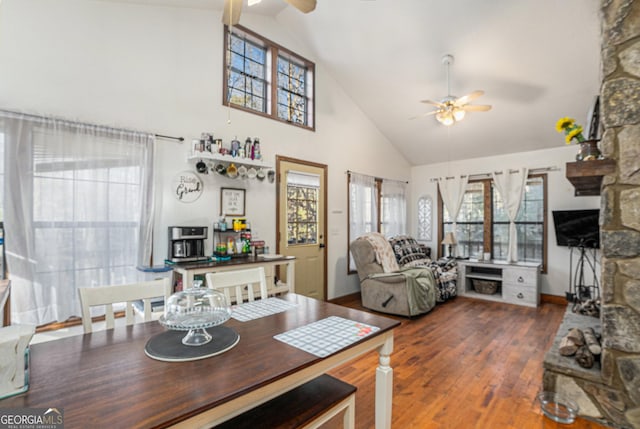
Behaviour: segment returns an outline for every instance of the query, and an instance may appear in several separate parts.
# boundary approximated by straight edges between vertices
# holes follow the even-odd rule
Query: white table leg
[[[393,370],[390,366],[390,355],[393,350],[393,337],[391,334],[379,350],[379,364],[376,370],[375,414],[375,429],[391,429],[392,407],[393,385]]]
[[[286,265],[287,273],[287,281],[289,292],[295,293],[295,265],[294,267],[295,262],[294,260],[290,260]]]

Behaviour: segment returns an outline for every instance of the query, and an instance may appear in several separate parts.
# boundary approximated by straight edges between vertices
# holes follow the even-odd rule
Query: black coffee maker
[[[207,237],[208,227],[204,226],[170,226],[168,229],[168,260],[172,262],[190,262],[208,260],[208,256],[205,256],[204,247],[204,241]]]

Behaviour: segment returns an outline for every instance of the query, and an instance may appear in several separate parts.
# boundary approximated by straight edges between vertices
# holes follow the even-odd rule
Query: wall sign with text
[[[203,191],[203,182],[194,172],[188,171],[184,171],[177,174],[173,179],[173,184],[172,189],[174,190],[174,194],[177,199],[182,202],[188,203],[196,201],[201,195]]]
[[[245,216],[245,189],[227,188],[221,188],[221,216]]]

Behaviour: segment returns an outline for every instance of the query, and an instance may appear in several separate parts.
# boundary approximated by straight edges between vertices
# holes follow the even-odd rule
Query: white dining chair
[[[154,298],[162,297],[166,300],[171,294],[171,282],[169,278],[164,279],[121,285],[113,285],[94,287],[82,287],[78,289],[79,296],[82,310],[82,319],[84,332],[88,333],[92,332],[92,319],[90,309],[96,306],[104,306],[105,310],[106,329],[113,329],[115,325],[113,304],[118,303],[126,303],[125,311],[126,321],[126,325],[131,325],[135,322],[135,317],[133,305],[134,301],[143,301],[143,313],[145,322],[152,320],[151,300]]]
[[[242,303],[245,299],[250,302],[256,299],[264,299],[268,297],[265,271],[263,267],[247,269],[207,273],[206,276],[207,287],[219,290],[224,293],[229,303]],[[257,284],[258,290],[254,290]]]

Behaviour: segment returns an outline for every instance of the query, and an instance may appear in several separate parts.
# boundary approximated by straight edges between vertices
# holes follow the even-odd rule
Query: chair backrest
[[[373,232],[371,233],[367,233],[356,239],[356,240],[366,240],[371,244],[375,253],[376,262],[380,264],[385,273],[395,272],[399,270],[399,267],[393,250],[388,240],[380,233]]]
[[[368,240],[362,239],[356,239],[350,243],[350,251],[355,263],[359,279],[363,281],[371,275],[383,273],[384,271],[381,264],[376,259],[376,253],[372,245]]]
[[[168,298],[171,294],[171,282],[169,278],[164,279],[130,284],[79,288],[78,290],[82,311],[82,317],[84,332],[88,333],[92,332],[92,321],[90,308],[96,306],[105,306],[105,311],[106,329],[113,329],[115,325],[113,303],[126,303],[125,313],[126,315],[126,325],[132,325],[135,319],[134,315],[133,302],[142,300],[143,304],[144,321],[151,321],[151,299],[161,297]]]
[[[245,296],[248,301],[253,301],[256,299],[264,299],[268,297],[265,273],[263,266],[257,268],[207,273],[206,276],[207,287],[219,290],[224,293],[229,303],[235,303],[239,304],[243,302]],[[258,291],[254,289],[256,284],[259,286]]]

